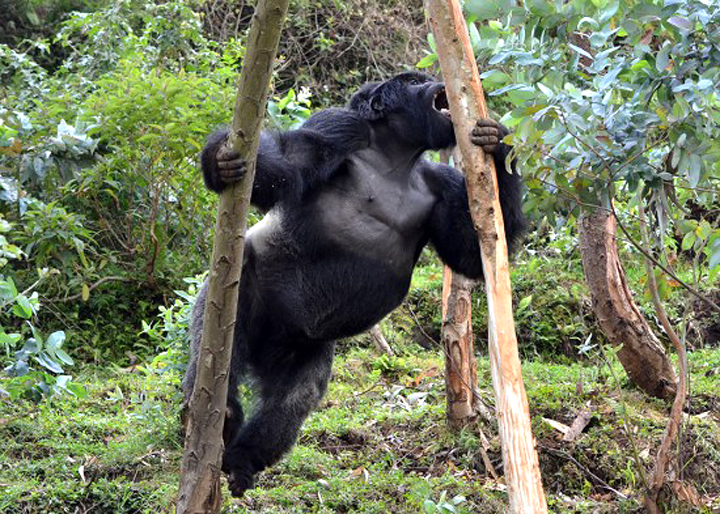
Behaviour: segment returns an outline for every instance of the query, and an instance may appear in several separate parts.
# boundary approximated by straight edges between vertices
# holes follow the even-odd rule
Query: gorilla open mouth
[[[433,100],[433,108],[440,113],[445,116],[449,119],[451,119],[451,115],[448,101],[445,89],[443,88],[436,93]]]

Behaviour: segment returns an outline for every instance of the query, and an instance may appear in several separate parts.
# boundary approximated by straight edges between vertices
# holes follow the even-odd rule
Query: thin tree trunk
[[[665,331],[678,354],[678,365],[680,376],[675,397],[662,441],[657,453],[655,466],[645,498],[645,506],[650,514],[660,514],[661,510],[658,504],[658,498],[665,481],[666,471],[672,460],[671,450],[672,444],[676,441],[682,425],[682,412],[685,405],[688,391],[687,376],[687,356],[684,343],[678,336],[667,316],[659,295],[658,288],[654,273],[655,268],[650,260],[646,258],[645,262],[648,275],[648,286],[656,313]],[[639,205],[640,229],[644,247],[647,252],[651,252],[645,221],[644,209],[641,200]],[[681,450],[678,444],[678,457]]]
[[[442,320],[441,340],[445,351],[447,411],[448,422],[452,428],[459,429],[476,419],[478,412],[475,394],[477,387],[477,367],[474,352],[474,341],[471,320],[471,293],[474,285],[473,281],[445,267],[443,277]]]
[[[203,335],[198,358],[197,376],[189,403],[184,454],[181,466],[181,483],[176,509],[177,514],[216,513],[220,511],[222,500],[220,484],[221,462],[223,450],[222,432],[225,419],[229,372],[245,239],[247,215],[254,176],[256,156],[261,126],[266,107],[267,93],[282,26],[287,12],[289,0],[259,0],[247,41],[247,51],[239,81],[230,142],[247,162],[247,173],[243,180],[224,191],[220,197],[204,318]]]
[[[496,400],[499,432],[502,445],[505,476],[508,492],[510,513],[545,514],[547,510],[534,439],[532,435],[527,397],[523,383],[513,316],[507,247],[493,158],[471,143],[469,135],[478,118],[487,117],[487,108],[465,21],[458,0],[425,0],[436,44],[459,148],[462,154],[471,214],[478,232],[489,313],[489,347],[491,370]]]
[[[616,239],[617,224],[613,215],[605,209],[583,212],[579,222],[580,249],[586,281],[591,293],[593,310],[603,333],[612,345],[620,348],[617,355],[631,381],[651,396],[666,399],[674,398],[676,389],[676,377],[670,362],[662,345],[655,335],[634,301],[626,280],[624,271],[617,252]]]
[[[445,375],[448,423],[452,429],[460,429],[476,419],[481,407],[476,395],[477,387],[477,368],[474,350],[474,340],[472,328],[472,307],[471,298],[474,282],[459,274],[454,273],[448,266],[444,266],[443,276],[441,341],[444,349],[446,369]],[[441,161],[448,165],[450,161],[450,152],[441,151]],[[456,151],[453,156],[455,168],[461,166],[461,154]]]

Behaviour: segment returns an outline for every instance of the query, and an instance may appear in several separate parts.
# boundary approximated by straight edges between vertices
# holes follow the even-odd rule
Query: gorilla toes
[[[239,498],[243,496],[244,492],[254,487],[254,479],[252,474],[248,471],[244,469],[235,469],[230,471],[228,478],[229,489],[233,497]]]
[[[222,466],[222,470],[228,477],[228,483],[232,496],[237,497],[241,497],[245,491],[254,487],[254,475],[257,468],[253,467],[251,456],[244,450],[236,446],[229,446],[224,452]]]
[[[476,126],[472,129],[470,137],[472,143],[483,148],[484,152],[492,154],[496,151],[497,147],[501,140],[507,133],[507,129],[496,121],[488,118],[482,118],[477,121]]]
[[[247,170],[247,162],[242,158],[238,152],[233,149],[228,149],[221,147],[217,154],[217,162],[218,174],[223,183],[227,185],[239,181],[245,174]]]

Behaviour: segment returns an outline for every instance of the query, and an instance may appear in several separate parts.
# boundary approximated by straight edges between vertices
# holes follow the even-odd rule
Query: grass
[[[406,303],[382,324],[385,335],[399,354],[396,358],[376,354],[365,335],[340,343],[328,396],[306,422],[297,445],[280,463],[259,476],[257,487],[240,500],[225,498],[224,513],[505,513],[507,501],[506,489],[486,469],[483,447],[492,466],[502,474],[501,450],[495,420],[484,420],[455,433],[445,423],[444,363],[440,349],[431,340],[438,332],[442,268],[427,255],[423,256]],[[523,356],[523,372],[545,489],[551,513],[640,513],[644,476],[650,472],[670,407],[639,392],[628,381],[609,348],[599,355],[600,333],[591,314],[574,241],[557,240],[523,252],[513,269],[517,330]],[[74,379],[87,387],[87,398],[57,397],[40,404],[0,400],[0,514],[173,513],[183,441],[179,424],[180,374],[163,369],[179,359],[176,351],[143,366],[127,368],[88,366]],[[668,513],[719,512],[720,508],[720,348],[704,348],[698,349],[690,352],[691,398],[682,429],[681,469],[666,505]],[[573,443],[564,443],[553,423],[570,424],[582,409],[592,409],[593,417],[585,432]],[[479,354],[485,353],[486,314],[483,294],[478,294],[473,316]],[[488,359],[479,355],[477,362],[480,393],[486,406],[494,404]],[[166,320],[172,333],[183,333],[182,316]],[[641,290],[642,275],[629,277],[634,290]],[[671,300],[683,306],[679,295]]]
[[[257,487],[240,500],[226,499],[225,512],[300,513],[415,513],[419,512],[504,513],[506,496],[503,485],[489,477],[481,458],[479,429],[489,438],[488,454],[494,466],[501,469],[500,446],[492,421],[455,433],[446,427],[442,372],[444,364],[438,351],[411,348],[395,359],[375,355],[372,350],[353,344],[336,359],[332,384],[321,408],[308,419],[296,448],[278,465],[261,475]],[[87,398],[62,397],[43,404],[0,402],[0,513],[154,513],[173,512],[182,442],[178,421],[179,375],[142,368],[109,371],[88,368],[80,379],[88,386]],[[533,360],[524,364],[524,374],[545,485],[552,513],[637,512],[642,483],[638,469],[648,470],[665,424],[666,406],[639,393],[626,383],[615,385],[608,370],[589,364],[553,364]],[[694,401],[684,429],[684,479],[708,501],[720,494],[720,432],[717,421],[718,368],[720,349],[692,352],[691,364]],[[579,411],[589,405],[595,413],[589,429],[574,443],[563,443],[546,418],[569,425]],[[488,360],[480,358],[477,365],[483,399],[493,403]],[[631,427],[631,435],[639,453],[640,467],[633,461],[628,434],[622,427],[624,416]],[[673,512],[691,512],[678,504]]]

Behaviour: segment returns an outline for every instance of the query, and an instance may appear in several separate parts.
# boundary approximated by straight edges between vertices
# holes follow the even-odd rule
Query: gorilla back
[[[366,84],[351,98],[348,108],[323,110],[314,115],[298,130],[262,134],[251,201],[267,214],[261,222],[248,231],[237,316],[226,424],[223,469],[228,473],[231,492],[238,496],[253,485],[254,475],[275,462],[290,449],[305,418],[320,401],[329,381],[335,340],[365,331],[399,305],[407,292],[414,266],[424,246],[429,243],[453,270],[475,279],[482,274],[477,237],[470,217],[463,175],[449,166],[429,162],[421,157],[426,150],[447,148],[456,144],[443,84],[421,73],[404,73],[386,81]],[[508,131],[492,120],[481,119],[467,138],[495,156],[501,205],[508,239],[511,248],[524,227],[520,206],[520,183],[517,175],[506,172],[505,159],[510,149],[500,141]],[[222,147],[228,131],[220,131],[210,136],[200,158],[207,187],[218,192],[244,175],[246,167],[238,155]],[[191,362],[183,384],[188,398],[194,382],[206,292],[203,288],[194,307],[191,326]],[[247,422],[237,398],[238,383],[249,375],[261,401]]]

